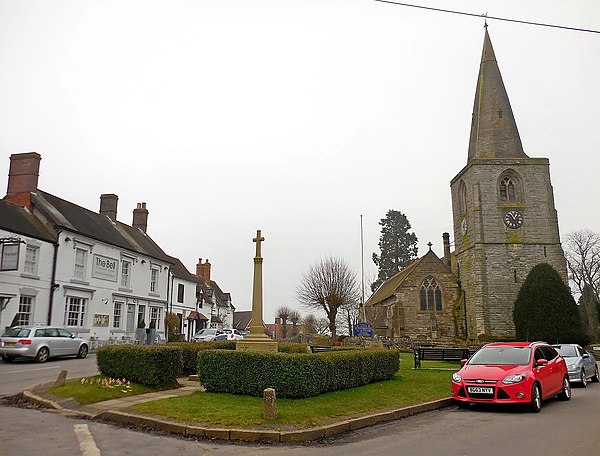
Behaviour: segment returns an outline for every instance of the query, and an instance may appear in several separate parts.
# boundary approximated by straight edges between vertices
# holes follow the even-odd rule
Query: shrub
[[[378,381],[390,379],[399,370],[399,353],[394,350],[347,350],[313,354],[297,354],[207,350],[200,352],[198,356],[200,381],[208,391],[216,392],[262,396],[264,388],[275,388],[278,397],[299,398],[314,396],[330,391],[354,387]]]
[[[236,341],[219,341],[217,342],[192,342],[170,343],[167,345],[176,347],[181,350],[182,362],[182,374],[187,375],[198,374],[198,352],[210,349],[225,350],[236,350]]]
[[[310,350],[306,344],[298,343],[282,342],[278,342],[278,351],[281,353],[308,353]]]
[[[516,338],[524,340],[543,340],[550,343],[577,343],[583,346],[589,342],[589,337],[583,329],[577,306],[568,286],[563,282],[558,273],[552,266],[546,263],[535,265],[529,273],[519,291],[513,310],[513,319],[515,326]]]
[[[98,349],[96,358],[99,371],[109,377],[128,380],[132,382],[155,387],[164,387],[178,384],[176,378],[181,375],[183,362],[181,348],[170,345],[139,346],[135,345],[112,345],[102,347]]]

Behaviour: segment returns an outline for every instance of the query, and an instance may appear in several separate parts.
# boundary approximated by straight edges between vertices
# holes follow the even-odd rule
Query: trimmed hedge
[[[302,343],[278,342],[278,351],[281,353],[309,353],[310,351],[307,345]]]
[[[198,352],[210,349],[223,350],[236,350],[236,341],[218,341],[216,342],[191,342],[169,343],[166,346],[173,346],[178,348],[181,350],[182,360],[182,374],[187,375],[198,374]]]
[[[274,388],[278,397],[295,398],[304,398],[342,389],[350,388],[392,378],[399,369],[399,353],[395,350],[349,350],[312,354],[296,354],[206,350],[198,353],[198,369],[200,381],[207,390],[213,392],[262,396],[265,388]]]
[[[125,379],[133,382],[155,387],[163,387],[177,384],[177,377],[181,375],[183,363],[181,348],[174,345],[155,345],[149,346],[127,345],[113,345],[101,347],[97,351],[96,358],[99,371],[106,376]]]

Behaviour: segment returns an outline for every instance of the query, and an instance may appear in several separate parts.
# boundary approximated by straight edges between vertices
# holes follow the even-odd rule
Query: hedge
[[[122,378],[133,382],[155,387],[163,387],[172,385],[177,383],[177,377],[182,374],[183,361],[181,348],[174,345],[161,345],[148,346],[128,345],[117,345],[105,346],[98,349],[96,356],[98,368],[101,373],[112,378]]]
[[[198,352],[201,351],[210,349],[225,350],[236,350],[236,341],[218,341],[216,342],[192,342],[168,343],[167,346],[173,346],[178,348],[181,350],[182,360],[182,371],[183,375],[190,375],[198,373]]]
[[[359,386],[392,378],[399,369],[399,353],[395,350],[349,350],[312,354],[265,353],[259,352],[206,350],[198,353],[198,369],[200,381],[207,390],[213,392],[262,396],[265,388],[274,388],[278,397],[295,398],[303,398],[317,395],[332,391]]]

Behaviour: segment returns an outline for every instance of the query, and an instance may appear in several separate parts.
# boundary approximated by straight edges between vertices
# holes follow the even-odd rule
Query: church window
[[[503,114],[502,109],[499,109],[498,112],[498,117],[501,118],[503,117]]]
[[[420,294],[420,309],[423,311],[442,311],[442,296],[441,289],[435,278],[430,276],[425,278],[421,285]]]
[[[458,196],[459,212],[461,215],[466,213],[467,207],[467,193],[466,186],[464,182],[465,181],[461,181],[458,188]]]
[[[515,185],[513,181],[510,177],[505,177],[500,184],[500,197],[501,201],[506,202],[512,202],[516,201]]]

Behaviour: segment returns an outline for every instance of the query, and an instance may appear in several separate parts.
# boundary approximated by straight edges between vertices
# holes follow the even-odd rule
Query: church
[[[476,86],[466,166],[450,181],[453,221],[454,251],[450,250],[450,233],[443,233],[444,256],[440,259],[430,248],[426,254],[385,281],[365,303],[365,312],[368,320],[374,324],[376,334],[393,338],[405,337],[424,342],[449,342],[455,340],[495,340],[514,337],[512,309],[519,290],[530,270],[537,264],[550,263],[567,284],[566,260],[561,246],[548,159],[529,157],[524,150],[486,25],[481,61]]]

